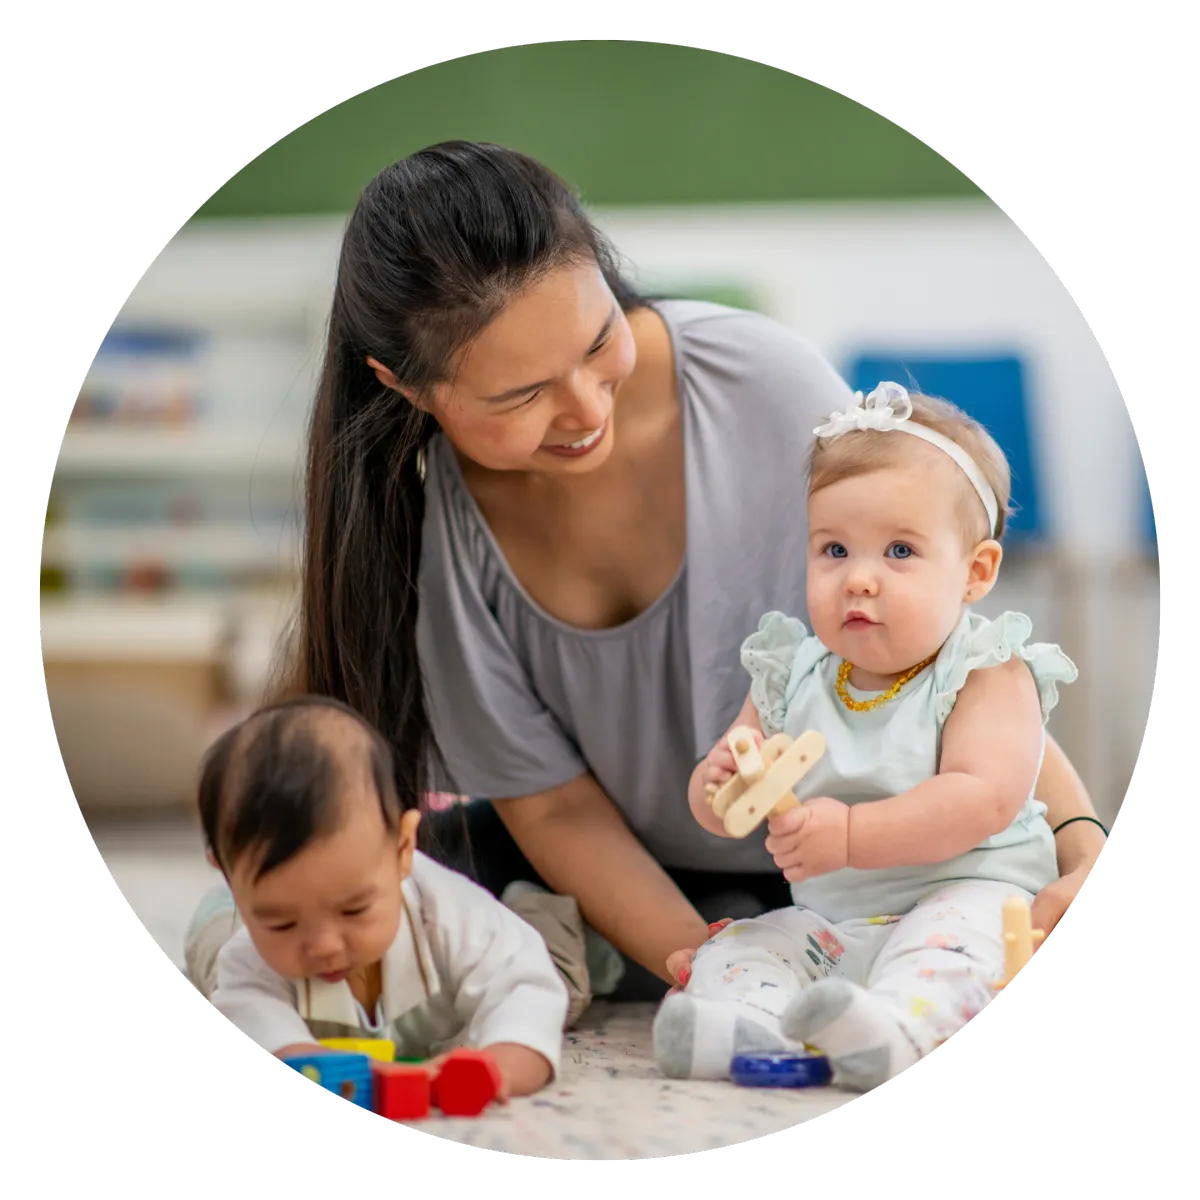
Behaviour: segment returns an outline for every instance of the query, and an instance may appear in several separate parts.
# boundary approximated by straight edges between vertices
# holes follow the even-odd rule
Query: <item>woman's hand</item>
[[[770,819],[765,846],[787,881],[795,883],[845,868],[849,859],[849,805],[828,797],[817,797]]]
[[[1090,869],[1089,864],[1056,880],[1041,890],[1036,896],[1031,909],[1031,924],[1034,929],[1040,929],[1047,937],[1054,928],[1076,896]],[[1035,949],[1043,943],[1039,941]]]
[[[718,788],[725,784],[735,773],[736,763],[729,742],[728,734],[720,739],[705,758],[702,775],[703,780],[706,785]],[[765,738],[760,730],[751,728],[756,746],[761,747]]]
[[[696,951],[695,949],[683,949],[672,952],[668,957],[666,962],[667,970],[675,984],[667,991],[667,995],[675,994],[685,988],[691,977],[691,963]],[[707,926],[710,938],[718,933],[731,923],[732,918],[724,918]]]

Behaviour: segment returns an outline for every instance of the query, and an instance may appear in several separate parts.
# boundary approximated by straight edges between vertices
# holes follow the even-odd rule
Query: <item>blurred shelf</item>
[[[264,530],[242,523],[207,523],[191,525],[51,525],[45,531],[42,554],[42,568],[70,569],[119,567],[146,560],[170,569],[202,568],[243,569],[276,566],[286,571],[298,565],[300,549],[299,535],[293,531]]]
[[[158,598],[79,596],[43,598],[41,612],[42,657],[47,661],[195,661],[208,662],[220,657],[230,629],[230,600],[197,596]]]
[[[279,476],[297,476],[301,466],[303,447],[301,435],[290,438],[278,435],[266,438],[252,430],[212,432],[190,429],[71,428],[65,434],[56,469],[56,475],[113,475],[170,476],[181,473],[233,476],[262,473]]]

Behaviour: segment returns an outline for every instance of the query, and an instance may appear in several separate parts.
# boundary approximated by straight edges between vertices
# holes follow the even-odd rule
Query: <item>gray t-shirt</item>
[[[418,641],[431,721],[453,778],[442,785],[471,796],[501,799],[545,791],[590,771],[653,856],[665,866],[729,871],[774,869],[759,836],[737,842],[704,832],[690,814],[686,794],[690,773],[736,716],[750,686],[738,656],[742,642],[768,610],[804,615],[806,530],[805,463],[815,426],[851,399],[847,385],[809,343],[765,316],[701,302],[671,300],[654,305],[670,330],[684,430],[687,548],[677,578],[652,605],[626,624],[600,631],[577,629],[553,618],[530,597],[513,574],[461,476],[453,450],[439,434],[427,454]]]

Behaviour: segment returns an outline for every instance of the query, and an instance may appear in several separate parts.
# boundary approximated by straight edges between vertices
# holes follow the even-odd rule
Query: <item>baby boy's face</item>
[[[410,868],[419,813],[404,813],[398,834],[387,830],[375,796],[346,798],[344,821],[334,833],[313,841],[293,858],[254,882],[250,863],[236,864],[228,877],[233,896],[255,946],[270,968],[289,979],[319,977],[329,982],[342,981],[350,972],[378,963],[397,936],[401,917],[401,885]]]
[[[938,450],[917,445],[910,462],[839,481],[811,495],[809,502],[809,540],[807,574],[807,607],[814,634],[834,653],[865,671],[882,676],[897,675],[936,652],[960,620],[972,559],[964,547],[954,478],[945,472],[958,470],[952,461],[937,462]]]

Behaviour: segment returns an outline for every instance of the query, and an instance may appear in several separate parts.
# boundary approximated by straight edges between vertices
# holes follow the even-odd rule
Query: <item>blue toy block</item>
[[[298,1055],[283,1060],[286,1064],[322,1087],[368,1110],[373,1110],[373,1086],[369,1055],[354,1053],[332,1052],[325,1054]]]

